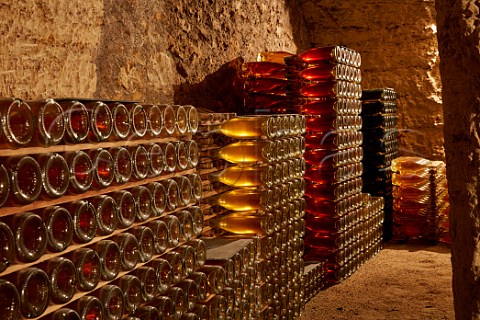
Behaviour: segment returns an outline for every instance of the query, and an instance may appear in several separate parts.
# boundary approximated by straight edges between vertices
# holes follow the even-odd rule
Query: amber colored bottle
[[[4,319],[12,320],[19,319],[21,315],[20,312],[20,296],[18,291],[15,285],[9,281],[4,279],[0,279],[0,313]]]
[[[202,196],[202,189],[203,187],[200,175],[196,174],[191,174],[186,176],[189,180],[191,185],[192,201],[197,202],[201,200]]]
[[[147,104],[143,104],[147,117],[147,129],[146,136],[150,138],[154,138],[159,137],[162,131],[163,127],[163,116],[162,111],[157,105]]]
[[[199,125],[199,116],[197,110],[194,106],[189,105],[185,105],[184,107],[186,111],[187,115],[188,127],[188,133],[193,134],[197,132]]]
[[[167,173],[171,173],[175,171],[177,166],[177,154],[176,149],[174,144],[170,142],[166,142],[168,143],[161,143],[160,145],[163,151],[163,152],[165,159],[165,165],[164,169]]]
[[[205,273],[207,277],[207,293],[212,294],[221,294],[225,286],[226,274],[225,270],[223,267],[216,265],[205,265],[198,271]]]
[[[30,262],[38,260],[42,256],[46,249],[47,245],[47,234],[45,225],[42,219],[39,215],[29,212],[23,212],[13,217],[12,226],[12,230],[15,237],[17,257],[21,262]]]
[[[141,293],[143,301],[147,303],[153,301],[157,291],[157,287],[158,281],[157,274],[154,268],[146,266],[139,268],[135,270],[135,275],[139,278],[141,285]]]
[[[89,200],[95,208],[96,213],[97,227],[97,233],[101,235],[108,235],[112,233],[116,229],[118,222],[117,204],[111,196],[107,195],[101,195],[93,197]]]
[[[179,319],[186,310],[186,300],[185,293],[181,288],[177,287],[171,287],[167,292],[165,295],[171,299],[173,303],[173,308],[174,318]]]
[[[5,166],[10,176],[11,182],[11,190],[9,199],[9,203],[14,204],[27,204],[36,200],[39,196],[42,190],[42,176],[41,169],[37,161],[33,158],[29,156],[17,157],[8,158]]]
[[[10,194],[10,188],[11,190],[10,183],[10,178],[7,170],[3,164],[0,164],[0,207],[2,207],[6,202],[7,201]]]
[[[259,53],[257,59],[257,61],[268,62],[272,62],[281,64],[285,64],[284,58],[291,56],[294,54],[288,52],[282,51],[265,51]]]
[[[0,148],[18,148],[27,146],[33,140],[35,126],[34,123],[34,118],[30,106],[25,102],[15,99],[0,99],[0,114],[2,126],[2,133],[0,136]]]
[[[65,153],[64,156],[67,162],[70,174],[70,182],[68,190],[72,193],[82,193],[87,191],[91,187],[93,180],[93,164],[91,159],[89,155],[85,152],[81,150],[77,150],[79,151]]]
[[[28,101],[35,119],[36,131],[34,135],[33,142],[35,145],[46,146],[56,145],[62,141],[65,131],[65,127],[63,111],[62,107],[57,102],[52,99],[48,99],[41,101]]]
[[[16,283],[20,297],[20,309],[24,318],[34,318],[40,316],[47,308],[50,296],[49,291],[49,279],[47,274],[41,269],[32,267],[28,267],[17,272],[16,277]]]
[[[144,137],[147,131],[148,120],[146,112],[144,108],[141,104],[134,103],[126,106],[129,108],[131,123],[131,127],[132,133],[134,138],[140,138]]]
[[[186,134],[188,129],[188,117],[187,112],[184,106],[178,105],[172,105],[171,107],[174,109],[175,113],[175,130],[176,134],[182,136]]]
[[[149,227],[145,226],[139,226],[133,229],[133,233],[137,239],[138,243],[138,254],[140,262],[148,262],[152,258],[154,251],[154,235],[152,231]]]
[[[50,298],[53,303],[61,304],[70,301],[76,292],[76,284],[77,280],[76,267],[71,260],[64,257],[57,257],[46,262],[44,270],[50,278]]]
[[[114,285],[105,285],[99,289],[96,295],[100,300],[103,304],[105,313],[106,320],[118,320],[122,319],[122,316],[124,312],[124,300],[123,291],[118,286]]]
[[[279,95],[286,94],[289,82],[285,79],[269,78],[251,78],[245,80],[244,85],[244,90],[248,92],[253,93],[277,94]]]
[[[178,245],[181,231],[180,221],[179,220],[176,216],[172,215],[167,215],[161,218],[161,220],[167,225],[168,229],[168,246],[170,247],[174,247]]]
[[[175,210],[179,204],[179,191],[178,184],[172,179],[165,179],[167,180],[162,180],[161,183],[164,187],[166,192],[167,204],[167,209],[170,211]]]
[[[162,258],[158,258],[152,261],[148,264],[155,270],[157,277],[157,294],[163,295],[167,291],[171,284],[173,279],[173,275],[170,263],[166,260]]]
[[[137,238],[131,233],[126,232],[120,234],[116,236],[114,240],[118,245],[120,249],[121,257],[120,261],[123,270],[128,271],[134,269],[137,264],[139,260],[139,254],[138,252],[139,248],[139,244]]]
[[[97,226],[96,211],[94,206],[89,202],[85,200],[80,200],[68,204],[67,206],[68,210],[72,216],[73,220],[74,241],[78,243],[85,243],[91,241],[95,237],[97,230]]]
[[[164,253],[168,246],[168,228],[165,222],[161,220],[155,220],[148,223],[147,226],[152,230],[154,238],[153,239],[153,245],[154,253],[157,254],[162,254]]]
[[[225,192],[219,195],[215,200],[216,203],[230,210],[240,211],[257,210],[266,210],[271,208],[272,195],[272,191],[270,190],[261,191],[249,188],[239,188],[229,191]]]
[[[84,296],[77,300],[76,309],[82,320],[97,320],[104,319],[105,313],[103,305],[101,301],[97,297],[91,296]]]
[[[134,179],[141,180],[146,178],[149,171],[150,161],[148,153],[144,146],[140,145],[133,147],[129,148],[132,160],[132,172]]]
[[[64,157],[57,153],[49,153],[47,154],[43,154],[38,156],[38,162],[41,168],[43,184],[43,188],[45,197],[53,198],[57,198],[63,195],[67,190],[69,185],[70,175],[68,165]]]
[[[74,231],[73,224],[73,220],[69,212],[65,208],[58,206],[51,206],[44,209],[42,215],[46,226],[47,240],[47,249],[52,252],[60,252],[64,250],[71,244],[73,237]]]
[[[194,308],[196,303],[198,291],[194,280],[190,279],[186,278],[188,279],[182,279],[180,283],[176,286],[182,289],[185,295],[185,300],[186,310],[191,312]],[[189,313],[184,313],[181,318],[185,318],[185,316]],[[195,319],[199,319],[196,315],[194,316],[198,318],[192,318]]]
[[[109,149],[110,154],[111,154],[113,159],[114,177],[114,181],[119,184],[125,183],[129,181],[132,175],[132,161],[131,156],[129,152],[126,148],[122,147],[116,147]]]
[[[260,141],[243,141],[232,143],[218,150],[218,157],[230,162],[237,164],[251,164],[259,162],[270,162],[275,160],[275,154],[273,148],[274,144],[270,141],[258,140]]]
[[[93,181],[92,186],[96,188],[104,188],[109,186],[112,182],[114,178],[114,161],[111,154],[107,150],[103,149],[90,150],[89,155],[92,160],[94,168],[93,173]]]
[[[166,192],[165,188],[161,183],[157,182],[152,182],[147,185],[147,187],[151,193],[152,201],[151,208],[152,206],[153,213],[155,216],[159,216],[165,211],[167,199],[166,198]]]
[[[176,248],[175,247],[175,251],[181,254],[182,261],[183,265],[183,271],[184,277],[187,277],[194,272],[197,268],[196,259],[196,255],[195,251],[193,247],[189,245],[182,245]]]
[[[237,187],[254,187],[261,186],[270,187],[273,183],[273,176],[274,172],[273,167],[268,165],[264,165],[246,166],[237,165],[235,166],[230,166],[226,168],[219,173],[211,176],[211,180],[212,178],[230,186]]]
[[[129,190],[121,190],[111,194],[112,198],[114,199],[117,204],[118,224],[119,228],[128,228],[134,223],[136,215],[136,206],[135,199]]]
[[[55,311],[45,319],[52,320],[82,320],[79,315],[75,310],[68,308],[60,308]]]
[[[124,309],[129,315],[135,312],[137,308],[139,308],[142,302],[141,287],[141,283],[138,277],[131,275],[124,275],[118,280],[118,285],[122,290],[124,294]]]
[[[144,221],[148,219],[153,214],[152,207],[152,197],[150,192],[148,188],[144,186],[136,186],[130,190],[135,200],[136,214],[136,219],[139,221]]]
[[[218,219],[218,226],[224,230],[236,234],[257,234],[261,235],[270,234],[273,230],[272,231],[273,223],[273,216],[269,214],[260,215],[256,214],[256,211],[246,211],[248,212],[235,213],[229,214]]]
[[[121,103],[116,102],[114,103],[109,103],[107,104],[110,108],[112,115],[112,128],[113,126],[112,133],[110,139],[115,140],[124,140],[129,136],[131,128],[131,122],[130,115],[129,111],[125,105]]]
[[[190,204],[192,197],[192,186],[190,180],[185,176],[180,176],[176,178],[175,179],[175,180],[178,186],[179,192],[179,206],[187,206]]]
[[[71,256],[77,270],[77,278],[78,276],[77,288],[82,291],[91,291],[96,287],[100,280],[101,270],[100,259],[96,251],[92,249],[88,248],[82,248],[75,250]]]
[[[8,225],[3,222],[0,222],[0,272],[2,272],[9,267],[11,263],[15,260],[15,239],[12,231]]]
[[[99,142],[108,140],[113,130],[113,121],[112,114],[109,107],[104,103],[100,101],[94,102],[87,102],[85,105],[89,112],[90,118],[90,125],[89,140],[92,142]]]
[[[204,216],[203,212],[201,208],[197,206],[192,206],[187,208],[187,209],[190,213],[192,217],[193,225],[193,234],[199,238],[202,234],[204,226]]]
[[[170,105],[159,105],[160,110],[162,111],[163,117],[164,123],[163,121],[164,126],[163,127],[165,130],[165,135],[170,136],[174,134],[176,127],[176,112],[172,106]]]
[[[331,46],[327,47],[312,48],[305,51],[296,56],[304,62],[313,63],[317,63],[322,61],[329,60],[342,63],[346,63],[346,57],[345,48],[338,46]]]
[[[223,134],[230,137],[241,139],[250,139],[259,138],[263,136],[270,138],[276,137],[276,128],[273,122],[276,120],[269,116],[244,116],[242,117],[236,117],[229,120],[220,124],[218,130]]]
[[[80,143],[85,142],[88,136],[90,128],[89,119],[89,113],[85,105],[78,101],[62,101],[58,103],[62,106],[64,111],[65,131],[64,140],[68,143]]]
[[[263,61],[257,62],[247,62],[242,65],[242,73],[243,77],[262,78],[272,78],[285,79],[285,65],[286,64],[282,63]]]
[[[121,270],[121,266],[120,262],[121,256],[120,249],[117,243],[111,240],[101,240],[96,243],[94,249],[98,254],[100,261],[100,275],[102,280],[107,281],[115,279]]]
[[[180,141],[175,144],[176,151],[177,157],[176,155],[177,160],[176,167],[178,171],[182,171],[187,169],[189,164],[189,159],[187,146],[186,146],[185,142],[181,141]]]
[[[165,165],[165,156],[161,147],[157,144],[149,144],[144,146],[147,151],[149,160],[149,168],[147,176],[151,177],[155,177],[160,175],[164,169]]]
[[[157,320],[162,319],[163,316],[165,316],[165,319],[168,319],[168,316],[160,313],[158,309],[153,306],[145,305],[138,308],[135,312],[135,317],[138,317],[138,319],[149,320]]]
[[[179,240],[182,242],[190,240],[192,238],[194,230],[193,222],[193,218],[188,210],[183,210],[169,214],[177,217],[180,223],[180,235]]]

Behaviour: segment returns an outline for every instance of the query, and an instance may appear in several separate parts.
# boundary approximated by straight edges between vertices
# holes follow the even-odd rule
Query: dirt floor
[[[441,245],[410,244],[387,244],[380,253],[358,269],[352,276],[340,283],[322,291],[308,302],[300,320],[360,319],[365,320],[376,319],[396,319],[400,320],[409,319],[421,320],[454,319],[451,279],[452,273],[450,259],[450,250],[447,246]]]

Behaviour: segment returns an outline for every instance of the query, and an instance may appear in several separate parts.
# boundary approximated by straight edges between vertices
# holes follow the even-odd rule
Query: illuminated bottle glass
[[[194,230],[193,223],[193,219],[189,211],[187,210],[183,210],[170,214],[177,217],[180,223],[180,235],[179,239],[181,242],[189,240],[193,235]]]
[[[186,111],[187,115],[188,127],[188,131],[190,134],[194,134],[197,132],[199,125],[199,118],[198,113],[196,108],[190,105],[185,105],[184,107]]]
[[[264,78],[274,78],[285,79],[285,65],[282,60],[282,63],[262,61],[257,62],[247,62],[242,65],[242,75],[245,77]]]
[[[165,319],[175,319],[175,313],[174,306],[172,301],[170,297],[164,296],[158,296],[153,303],[153,304],[159,311]]]
[[[221,294],[225,286],[226,274],[225,270],[223,267],[216,265],[205,265],[199,270],[207,275],[207,292],[210,294]]]
[[[187,208],[187,209],[190,213],[192,217],[193,225],[193,234],[199,237],[201,236],[203,231],[204,225],[204,216],[203,212],[201,208],[197,206],[192,206]]]
[[[90,291],[94,289],[100,281],[101,267],[100,263],[100,259],[96,251],[89,248],[81,248],[74,251],[72,255],[72,260],[76,267],[78,280],[77,284],[77,288],[82,291]]]
[[[236,234],[256,234],[261,235],[270,234],[273,230],[274,217],[270,214],[259,215],[254,211],[248,211],[246,212],[229,214],[218,219],[218,226],[226,231]]]
[[[265,141],[259,140],[261,141],[243,141],[232,143],[218,150],[218,157],[230,162],[238,164],[250,164],[260,162],[270,162],[275,160],[275,156],[273,148],[274,146],[272,142],[267,140]]]
[[[165,316],[165,319],[168,319],[168,317],[162,313],[163,314],[160,313],[156,307],[150,306],[146,305],[148,306],[142,306],[135,311],[135,316],[139,318],[137,319],[148,320],[157,320],[164,319],[161,317]]]
[[[177,154],[175,146],[173,143],[168,142],[166,143],[159,144],[162,148],[165,159],[165,165],[164,170],[168,173],[174,172],[176,168],[177,164]]]
[[[0,313],[4,319],[13,320],[19,319],[21,314],[20,313],[20,296],[16,286],[12,283],[4,279],[0,279]]]
[[[104,319],[105,313],[102,302],[96,297],[92,296],[84,296],[77,300],[76,310],[79,314],[82,320],[99,320]]]
[[[208,295],[207,288],[208,284],[207,283],[207,277],[205,273],[196,271],[198,272],[193,272],[189,277],[189,279],[192,279],[195,283],[197,290],[198,301],[202,301],[206,299]]]
[[[8,225],[0,221],[0,272],[2,272],[14,261],[15,257],[15,239],[13,233]]]
[[[62,107],[52,99],[48,99],[43,101],[33,101],[27,102],[30,106],[35,119],[36,129],[34,136],[34,143],[42,146],[50,146],[58,144],[62,141],[65,131],[65,125],[63,111]]]
[[[156,272],[154,268],[150,267],[144,267],[139,268],[135,270],[135,275],[139,278],[141,285],[141,295],[143,300],[147,303],[151,302],[154,298],[157,291],[157,286],[158,280]]]
[[[97,233],[101,235],[107,235],[112,233],[116,229],[118,222],[117,204],[111,196],[107,195],[101,195],[93,197],[89,200],[95,208],[96,213],[97,227]]]
[[[69,185],[70,175],[68,165],[64,157],[57,153],[49,154],[43,154],[38,157],[38,162],[41,167],[43,186],[44,191],[47,197],[53,198],[57,198],[61,196],[66,192]]]
[[[176,178],[175,179],[175,180],[178,186],[179,192],[179,206],[186,206],[190,204],[192,196],[192,186],[189,179],[185,176],[180,176]]]
[[[161,182],[165,189],[166,193],[167,205],[167,209],[171,211],[171,210],[175,210],[179,203],[179,191],[178,184],[172,179],[162,180]]]
[[[147,115],[147,135],[152,138],[156,138],[156,137],[160,136],[161,133],[163,128],[163,115],[161,109],[156,105],[143,105]]]
[[[237,187],[253,187],[262,186],[269,187],[273,184],[273,180],[274,170],[272,166],[263,165],[247,166],[242,166],[239,165],[235,166],[229,166],[213,177],[219,181],[230,186]]]
[[[149,144],[145,146],[146,149],[148,154],[149,162],[148,176],[151,177],[159,176],[162,172],[164,170],[165,164],[165,156],[161,147],[157,144]]]
[[[121,269],[121,262],[120,264],[121,256],[120,249],[117,243],[111,240],[101,240],[95,244],[95,250],[98,254],[100,261],[100,275],[102,280],[107,281],[115,279],[118,275]]]
[[[109,107],[104,103],[100,101],[95,102],[91,102],[84,104],[89,111],[90,119],[90,125],[89,140],[93,142],[99,142],[108,140],[113,130],[113,121],[112,114]]]
[[[37,161],[33,158],[29,156],[24,156],[22,157],[13,157],[7,159],[6,167],[10,176],[11,182],[10,203],[26,204],[31,203],[37,199],[42,191],[42,176],[41,169]]]
[[[130,190],[135,200],[136,214],[136,219],[139,221],[144,221],[148,219],[152,214],[152,197],[150,192],[148,188],[144,186],[137,186]]]
[[[119,227],[124,228],[130,227],[134,223],[136,215],[136,206],[135,199],[129,191],[125,190],[121,190],[111,194],[117,204],[118,222]]]
[[[76,268],[72,261],[63,257],[57,257],[46,262],[45,270],[50,280],[50,298],[52,302],[58,304],[65,303],[71,300],[76,291],[76,283],[77,279]]]
[[[123,270],[128,271],[134,269],[137,264],[139,260],[139,256],[138,251],[139,244],[137,238],[133,234],[129,233],[122,233],[117,235],[114,241],[116,241],[119,246],[121,255],[121,261],[120,259],[121,265]]]
[[[171,267],[173,279],[172,277],[172,284],[175,285],[179,283],[183,277],[184,273],[183,268],[183,263],[181,254],[175,251],[168,251],[164,256],[164,257],[169,263]]]
[[[191,185],[191,195],[192,199],[190,199],[194,202],[197,202],[201,200],[202,196],[202,183],[200,175],[196,174],[191,174],[186,176],[189,180]]]
[[[142,302],[141,287],[141,283],[138,277],[131,275],[124,275],[118,280],[118,285],[122,290],[124,294],[124,310],[129,314],[134,313],[136,309],[140,306]]]
[[[173,279],[173,275],[170,263],[166,260],[162,258],[157,258],[150,263],[150,266],[155,270],[157,277],[158,282],[157,283],[157,293],[162,295],[167,291],[171,284]]]
[[[286,94],[289,83],[286,79],[268,78],[249,78],[244,81],[244,90],[251,93],[262,94],[272,94],[281,95]]]
[[[149,227],[143,226],[139,226],[133,229],[133,233],[137,239],[138,243],[138,254],[140,262],[148,262],[152,258],[154,251],[154,235],[152,231]]]
[[[131,156],[129,152],[126,148],[122,147],[117,147],[109,149],[110,154],[112,155],[113,161],[114,177],[114,181],[119,184],[127,183],[132,175],[132,161]]]
[[[188,117],[187,112],[184,106],[177,105],[173,105],[172,108],[175,110],[176,132],[179,135],[184,135],[187,133],[188,127]]]
[[[135,103],[128,106],[130,110],[131,125],[132,132],[135,138],[139,138],[144,137],[147,131],[147,121],[148,121],[146,112],[142,105],[138,104]]]
[[[341,63],[347,63],[347,49],[339,46],[328,46],[330,47],[312,48],[301,53],[297,57],[303,61],[309,63],[316,63],[324,61],[329,60]]]
[[[34,117],[30,107],[27,103],[20,100],[2,99],[0,101],[0,113],[2,125],[2,131],[0,147],[5,148],[18,148],[27,146],[32,140],[34,133]]]
[[[95,237],[97,230],[97,226],[96,211],[94,206],[89,202],[85,200],[80,200],[70,203],[68,206],[69,211],[73,218],[73,222],[74,238],[75,242],[81,243],[85,243],[91,241]]]
[[[0,164],[0,207],[4,205],[8,199],[10,192],[10,180],[9,175],[7,170],[3,164]]]
[[[48,305],[50,295],[49,294],[49,281],[48,276],[42,269],[30,267],[28,268],[24,268],[17,272],[16,277],[16,284],[20,297],[20,309],[24,318],[34,318],[40,316],[46,309]],[[10,300],[10,306],[14,307]]]
[[[180,236],[181,228],[179,219],[175,216],[171,215],[168,215],[161,218],[163,222],[167,225],[168,231],[168,246],[170,247],[174,247],[178,245]]]
[[[112,182],[114,178],[114,162],[111,154],[107,150],[103,149],[96,149],[90,151],[90,156],[94,165],[93,176],[94,177],[92,185],[96,188],[104,188],[109,186]]]
[[[259,53],[257,57],[257,61],[278,63],[284,65],[285,63],[284,59],[289,56],[292,56],[293,54],[288,52],[282,51],[265,51],[260,53]]]
[[[159,105],[160,110],[161,109],[163,116],[163,122],[166,135],[171,135],[175,132],[176,126],[176,113],[173,107],[169,105]]]
[[[230,210],[238,211],[259,210],[268,210],[272,208],[272,200],[273,192],[269,189],[264,191],[260,191],[255,189],[245,188],[236,189],[222,193],[216,200],[217,204],[218,204]]]
[[[64,110],[65,127],[65,131],[64,140],[69,143],[80,143],[85,142],[88,136],[90,128],[89,119],[89,114],[87,109],[84,104],[78,101],[61,101],[60,104]]]
[[[144,146],[138,144],[138,146],[130,148],[130,152],[132,160],[133,176],[135,179],[140,180],[146,178],[149,170],[150,162],[149,158],[148,153]]]
[[[43,218],[46,226],[47,240],[47,249],[52,252],[60,252],[64,250],[71,244],[73,237],[73,220],[69,212],[65,208],[58,206],[51,206],[44,209],[43,214]]]
[[[185,142],[181,141],[180,141],[175,144],[177,156],[177,162],[176,166],[178,171],[181,171],[186,170],[189,164],[189,159],[187,146],[186,146]]]
[[[70,178],[69,190],[73,193],[82,193],[87,191],[91,187],[93,180],[93,165],[92,161],[90,157],[86,152],[80,150],[73,152],[65,153],[64,156],[67,162],[68,168],[69,168]]]
[[[56,310],[48,317],[45,319],[54,320],[82,320],[79,314],[75,310],[68,308],[61,308]]]
[[[196,140],[191,140],[186,142],[185,141],[187,150],[188,158],[188,167],[190,168],[194,168],[198,165],[199,159],[199,151],[198,144],[194,141]]]
[[[105,314],[105,320],[118,320],[122,319],[122,316],[124,312],[124,300],[123,291],[118,286],[114,285],[105,285],[98,290],[97,296],[102,303],[104,308]]]
[[[241,139],[249,139],[258,138],[264,136],[270,138],[274,138],[277,134],[274,126],[272,117],[266,116],[260,116],[252,117],[246,116],[244,117],[236,117],[229,120],[220,124],[218,130],[223,134],[230,137]]]
[[[168,246],[168,228],[164,221],[160,220],[157,220],[149,222],[147,226],[152,230],[154,238],[153,245],[155,255],[156,254],[160,254],[164,253]]]
[[[39,215],[29,212],[25,212],[14,216],[13,219],[13,226],[12,230],[15,237],[17,257],[21,262],[29,262],[38,260],[42,256],[46,249],[47,245],[47,234],[45,225],[42,219]]]
[[[130,133],[131,126],[130,121],[130,114],[127,108],[124,104],[120,103],[111,103],[113,104],[108,104],[110,108],[112,115],[112,132],[111,139],[120,140],[127,138]]]
[[[182,289],[185,295],[186,305],[186,309],[187,311],[191,311],[194,309],[197,298],[197,292],[198,292],[196,284],[194,280],[190,279],[184,279],[176,286]],[[185,312],[182,317],[182,320],[185,316]]]
[[[185,293],[181,288],[177,287],[171,287],[167,292],[165,295],[171,299],[173,303],[173,311],[175,319],[179,319],[186,310],[186,304]]]
[[[147,185],[147,187],[151,193],[153,214],[156,216],[160,215],[165,211],[167,199],[166,198],[166,191],[164,186],[160,183],[156,182],[152,182]]]
[[[194,272],[197,268],[196,260],[196,256],[194,248],[189,245],[182,245],[176,248],[175,247],[175,251],[181,254],[182,261],[183,265],[183,273],[184,277],[187,277]]]

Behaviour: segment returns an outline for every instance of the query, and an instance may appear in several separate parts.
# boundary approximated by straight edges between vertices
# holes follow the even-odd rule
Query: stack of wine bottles
[[[363,90],[362,95],[362,112],[363,126],[362,131],[364,140],[363,141],[364,156],[363,161],[363,192],[367,192],[376,196],[381,196],[385,198],[385,217],[384,232],[385,240],[389,240],[392,235],[392,214],[393,206],[391,161],[398,156],[398,129],[396,128],[398,120],[395,89],[389,88],[379,88],[375,89]]]
[[[393,240],[424,239],[434,241],[438,241],[444,238],[448,232],[448,216],[449,208],[445,164],[440,161],[432,161],[419,157],[413,157],[404,156],[394,159],[392,163],[393,177],[393,194],[394,198],[393,217]]]
[[[0,100],[2,123],[0,168],[1,175],[0,192],[3,206],[0,211],[0,314],[6,319],[30,318],[53,319],[120,319],[129,315],[143,319],[158,318],[161,313],[178,319],[183,315],[190,317],[206,304],[198,293],[205,284],[206,270],[202,269],[205,259],[205,244],[197,238],[203,230],[203,212],[198,206],[202,193],[202,181],[195,171],[199,156],[197,144],[191,138],[198,128],[197,110],[191,106],[143,104],[139,103],[87,100],[64,100],[24,101],[17,99]]]
[[[304,140],[301,135],[305,127],[304,117],[297,115],[280,115],[278,116],[251,116],[237,117],[224,122],[218,126],[215,130],[239,140],[214,151],[211,157],[217,157],[234,164],[210,176],[210,179],[222,182],[234,189],[206,199],[209,203],[221,206],[231,211],[209,220],[216,231],[216,236],[227,237],[231,239],[246,238],[254,239],[257,244],[257,258],[245,263],[250,270],[260,272],[254,283],[266,298],[255,300],[254,306],[248,310],[250,319],[265,319],[298,316],[302,305],[303,289],[302,285],[303,263],[302,259],[304,226],[303,218],[305,203],[303,197],[304,183],[303,178],[305,164],[303,158]],[[244,297],[236,295],[235,299],[239,301],[258,298],[254,290],[249,290],[250,296]],[[252,263],[258,266],[250,269]]]

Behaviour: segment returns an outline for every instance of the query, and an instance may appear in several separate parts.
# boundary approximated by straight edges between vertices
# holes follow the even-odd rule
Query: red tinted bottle
[[[41,169],[37,161],[33,158],[29,156],[24,156],[22,157],[15,157],[7,159],[6,167],[10,176],[11,182],[10,203],[15,204],[27,204],[36,200],[39,196],[42,190],[42,178]]]
[[[117,236],[114,240],[118,245],[120,249],[121,257],[120,261],[123,270],[128,271],[134,269],[137,264],[139,260],[139,255],[138,250],[139,244],[137,238],[133,234],[129,233],[122,233]]]
[[[69,211],[71,214],[73,219],[74,241],[80,243],[85,243],[91,241],[95,237],[97,230],[97,226],[96,211],[94,206],[89,202],[85,200],[81,200],[70,203],[68,206]]]
[[[114,181],[119,184],[127,183],[130,179],[132,174],[132,160],[129,152],[126,148],[120,147],[110,148],[109,151],[113,158],[114,177]]]
[[[128,105],[129,110],[130,108],[131,127],[132,133],[135,138],[140,138],[144,137],[147,131],[147,121],[148,121],[146,112],[142,105],[138,104],[131,104],[133,105]]]
[[[142,145],[138,145],[138,146],[130,148],[130,152],[132,160],[133,176],[136,180],[141,180],[146,178],[149,171],[150,161],[148,153],[146,149]]]
[[[15,239],[13,233],[8,225],[0,221],[0,272],[2,272],[14,261],[15,257]]]
[[[53,312],[47,319],[52,320],[81,320],[79,315],[75,310],[67,308],[62,308]]]
[[[60,252],[64,250],[71,244],[73,237],[74,232],[73,229],[73,220],[69,212],[65,208],[58,206],[51,206],[43,210],[43,218],[46,226],[47,238],[47,249],[52,252]]]
[[[93,142],[99,142],[108,140],[112,132],[113,128],[113,121],[112,114],[109,107],[103,102],[98,101],[96,102],[90,102],[85,104],[90,116],[90,125],[89,140]]]
[[[2,125],[2,133],[0,136],[0,148],[18,148],[27,146],[32,140],[34,133],[34,117],[30,107],[27,103],[20,100],[2,99],[0,102],[0,114]]]
[[[89,130],[89,113],[85,105],[78,101],[61,101],[60,104],[64,110],[65,132],[64,140],[68,143],[80,143],[85,142],[88,136]]]
[[[117,227],[118,221],[117,204],[111,196],[107,195],[100,195],[95,197],[91,198],[90,202],[95,208],[96,213],[97,229],[97,233],[101,235],[107,235],[112,233]]]
[[[74,193],[82,193],[87,191],[91,187],[93,180],[93,165],[92,161],[90,157],[86,152],[80,150],[73,152],[65,153],[64,156],[67,162],[69,169],[70,173],[70,177],[69,192]]]
[[[121,140],[125,139],[129,136],[131,127],[130,114],[127,108],[124,104],[118,103],[111,103],[113,104],[108,104],[110,108],[112,115],[112,128],[113,126],[112,132],[111,139],[116,140]]]
[[[81,320],[103,320],[105,316],[105,313],[102,302],[97,298],[93,296],[82,296],[78,301],[76,305],[76,310],[80,316]]]
[[[139,308],[142,302],[141,287],[141,283],[137,276],[131,275],[124,275],[119,279],[118,284],[122,290],[124,294],[125,307],[125,311],[129,314],[134,313],[137,308]]]
[[[152,231],[149,227],[143,226],[139,226],[134,229],[133,232],[138,242],[138,250],[139,258],[141,262],[145,262],[149,261],[152,257],[154,252],[154,235]]]
[[[47,274],[42,270],[38,268],[25,268],[16,273],[16,286],[18,289],[20,297],[20,309],[24,318],[34,318],[40,316],[47,308],[49,300],[49,279]]]
[[[155,270],[151,267],[142,267],[135,270],[135,275],[139,278],[141,285],[141,293],[143,301],[147,303],[152,302],[156,294],[157,290],[158,279]]]
[[[46,249],[47,245],[47,234],[45,225],[42,219],[39,215],[29,212],[25,212],[18,215],[13,218],[13,230],[15,237],[17,257],[21,262],[29,262],[38,260],[42,256]]]
[[[135,200],[136,208],[136,219],[139,221],[144,221],[148,219],[152,214],[152,208],[151,204],[152,200],[151,194],[148,188],[144,186],[137,186],[130,190]]]
[[[118,320],[122,319],[122,316],[124,312],[124,299],[123,292],[118,286],[114,285],[105,285],[98,291],[97,296],[103,304],[105,313],[105,319],[110,320]]]
[[[63,257],[57,257],[47,261],[44,269],[49,277],[50,281],[50,298],[53,303],[59,303],[57,304],[65,303],[71,300],[76,291],[76,285],[77,279],[76,272],[76,268],[72,261]]]
[[[117,204],[118,224],[120,228],[125,228],[130,227],[134,223],[136,215],[136,206],[135,199],[129,191],[125,190],[121,190],[116,192],[110,195],[113,197]]]
[[[72,259],[76,267],[78,280],[77,284],[77,288],[82,291],[90,291],[94,289],[97,285],[100,280],[100,275],[101,271],[100,260],[97,252],[91,249],[87,248],[80,248],[73,252]]]
[[[95,250],[99,255],[101,271],[100,269],[101,280],[107,281],[115,279],[119,273],[121,269],[121,265],[120,261],[121,257],[120,249],[117,243],[111,240],[101,240],[95,244]]]
[[[114,161],[111,155],[106,149],[102,149],[91,150],[89,155],[91,158],[94,166],[93,175],[93,181],[92,185],[96,188],[104,188],[109,186],[112,182],[114,178]]]
[[[36,130],[33,141],[35,145],[46,146],[50,146],[58,144],[62,141],[65,133],[65,122],[62,107],[57,102],[52,99],[48,99],[43,101],[28,101],[35,118]]]
[[[57,198],[61,196],[66,192],[69,185],[70,175],[68,165],[64,157],[56,152],[52,154],[43,154],[38,157],[38,161],[41,167],[44,193],[45,196],[51,198]]]

